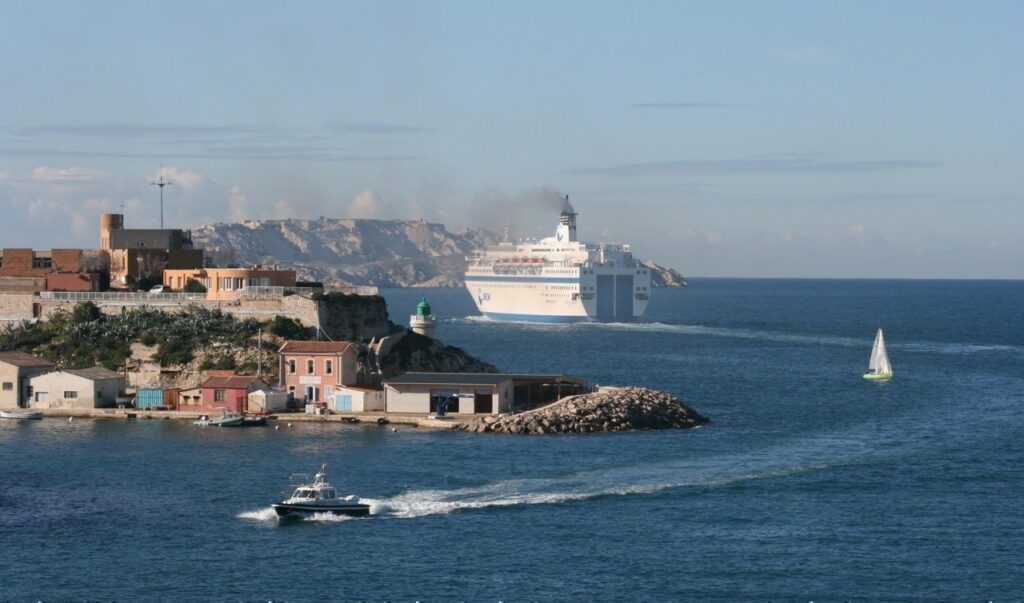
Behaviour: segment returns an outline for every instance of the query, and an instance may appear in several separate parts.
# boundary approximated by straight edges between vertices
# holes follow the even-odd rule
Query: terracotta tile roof
[[[348,341],[294,341],[290,340],[285,342],[280,349],[278,353],[294,353],[307,354],[330,353],[341,353],[351,345]]]
[[[41,358],[36,357],[26,353],[18,351],[10,351],[6,352],[0,352],[0,363],[5,363],[19,368],[40,367],[56,367],[53,363]]]
[[[249,375],[244,376],[237,375],[222,377],[216,376],[210,377],[202,384],[201,388],[236,389],[247,389],[256,381],[263,383],[257,376]]]

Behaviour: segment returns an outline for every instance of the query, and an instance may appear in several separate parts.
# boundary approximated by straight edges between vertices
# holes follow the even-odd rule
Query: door
[[[305,386],[305,400],[307,403],[319,401],[319,388],[312,386]]]
[[[337,394],[335,397],[335,409],[338,411],[352,411],[352,395]]]
[[[490,392],[476,392],[474,395],[474,413],[479,414],[489,414],[493,412],[493,394]]]

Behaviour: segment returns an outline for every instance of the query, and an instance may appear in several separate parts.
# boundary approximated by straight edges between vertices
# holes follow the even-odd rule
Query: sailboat
[[[874,342],[869,363],[868,372],[863,375],[865,379],[882,381],[891,379],[893,375],[892,368],[886,351],[883,332],[879,327]]]

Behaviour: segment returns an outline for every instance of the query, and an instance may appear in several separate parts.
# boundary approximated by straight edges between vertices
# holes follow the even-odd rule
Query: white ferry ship
[[[651,286],[650,270],[634,259],[628,245],[580,242],[577,238],[576,214],[566,195],[554,236],[535,241],[509,242],[507,231],[504,242],[477,252],[467,259],[469,264],[465,277],[466,286],[482,315],[493,319],[539,322],[611,321],[617,322],[630,321],[643,316],[648,303]]]

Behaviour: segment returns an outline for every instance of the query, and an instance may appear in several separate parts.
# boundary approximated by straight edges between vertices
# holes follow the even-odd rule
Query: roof
[[[100,366],[95,366],[82,369],[65,369],[64,372],[88,379],[93,380],[118,379],[123,378],[120,374]]]
[[[284,343],[278,353],[303,353],[307,354],[328,353],[341,353],[351,345],[348,341],[295,341],[289,340]]]
[[[426,385],[496,385],[510,380],[542,382],[558,382],[581,383],[579,379],[562,375],[511,374],[503,373],[442,373],[408,372],[386,380],[387,385],[417,384]]]
[[[5,352],[0,352],[0,362],[21,368],[40,367],[55,367],[54,363],[20,351],[9,351]]]
[[[247,389],[256,381],[263,382],[259,377],[251,375],[243,376],[239,374],[234,376],[220,377],[216,376],[210,377],[202,384],[201,388],[238,389]]]

